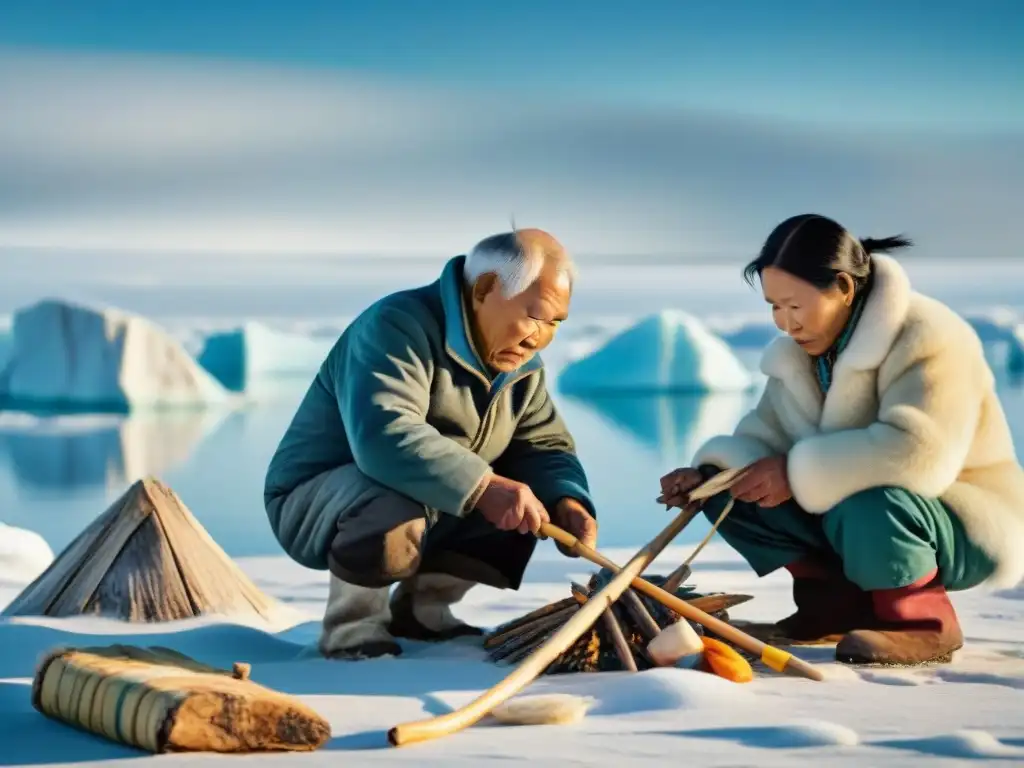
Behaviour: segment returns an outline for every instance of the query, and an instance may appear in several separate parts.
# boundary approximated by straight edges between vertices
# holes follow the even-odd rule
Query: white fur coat
[[[979,338],[970,325],[943,304],[913,291],[903,267],[889,257],[875,255],[875,284],[847,347],[838,357],[827,397],[822,396],[810,356],[788,337],[775,339],[765,351],[760,366],[769,379],[758,405],[739,422],[734,434],[714,437],[697,451],[693,463],[733,468],[770,455],[787,454],[788,475],[795,501],[808,512],[822,514],[852,494],[875,486],[898,486],[926,497],[941,498],[963,521],[968,537],[997,561],[997,570],[988,583],[997,587],[1014,586],[1024,578],[1024,472],[1016,458],[1011,436]]]

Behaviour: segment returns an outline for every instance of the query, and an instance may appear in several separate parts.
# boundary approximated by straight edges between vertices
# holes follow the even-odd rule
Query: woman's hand
[[[662,477],[660,483],[662,492],[656,501],[669,507],[683,508],[688,500],[688,493],[703,482],[702,476],[698,470],[693,468],[679,468]]]
[[[731,488],[731,493],[737,500],[754,503],[763,508],[775,507],[791,499],[792,493],[788,479],[786,455],[765,458],[751,464],[748,473]]]

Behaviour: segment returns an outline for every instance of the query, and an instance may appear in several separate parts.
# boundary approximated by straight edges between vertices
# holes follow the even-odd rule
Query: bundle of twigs
[[[543,674],[613,671],[638,671],[656,666],[646,647],[661,630],[678,621],[688,621],[660,603],[630,588],[625,591],[579,639],[547,666]],[[614,575],[609,569],[602,569],[591,577],[587,585],[571,584],[571,595],[497,627],[484,638],[484,646],[491,660],[504,664],[513,664],[523,660],[570,619],[589,598],[603,587]],[[673,589],[673,594],[718,619],[728,621],[728,609],[752,599],[749,595],[717,593],[699,595],[692,586]],[[648,576],[646,580],[663,587],[667,577]],[[702,625],[689,621],[698,635],[705,633]]]

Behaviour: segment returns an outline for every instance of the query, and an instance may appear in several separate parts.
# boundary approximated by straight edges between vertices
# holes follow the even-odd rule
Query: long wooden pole
[[[401,724],[388,730],[388,740],[394,747],[434,739],[469,727],[487,715],[496,707],[523,689],[594,625],[606,608],[610,607],[629,586],[680,532],[688,520],[682,512],[660,533],[643,548],[600,590],[596,593],[552,636],[540,646],[503,680],[466,705],[447,714],[424,720]],[[558,529],[553,529],[552,533],[565,533]]]
[[[770,668],[776,671],[819,681],[824,680],[824,676],[819,669],[787,652],[769,645],[708,614],[675,595],[639,577],[634,577],[632,587],[658,601],[681,616],[698,623],[738,646],[757,656]],[[543,524],[539,534],[555,540],[578,556],[617,574],[615,578],[619,578],[623,570],[612,561],[580,542],[575,536],[551,524]]]

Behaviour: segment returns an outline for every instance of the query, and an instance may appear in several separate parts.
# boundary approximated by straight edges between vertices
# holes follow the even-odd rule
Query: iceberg
[[[138,407],[191,407],[224,403],[230,395],[174,338],[146,318],[117,309],[92,307],[60,300],[47,299],[15,312],[12,329],[13,343],[9,359],[0,377],[0,403],[7,407],[38,409],[126,413]]]
[[[1013,322],[1001,316],[990,317],[980,316],[970,316],[965,318],[975,331],[983,345],[1008,341],[1013,332]]]
[[[206,339],[198,358],[198,363],[230,391],[242,391],[253,378],[312,373],[319,368],[336,341],[336,337],[317,338],[295,333],[277,331],[258,322],[248,322],[239,328],[209,335]]]
[[[1019,380],[1024,374],[1024,326],[1018,325],[1009,333],[1009,344],[1006,357],[1006,366],[1009,373],[1015,380]]]
[[[558,377],[558,390],[567,394],[600,393],[684,393],[700,394],[747,391],[754,386],[755,378],[723,340],[712,333],[694,316],[679,311],[667,310],[651,315],[610,337],[608,341],[588,354],[567,364]]]
[[[721,331],[717,334],[733,348],[749,348],[762,349],[782,334],[774,324],[753,322],[725,331]]]

